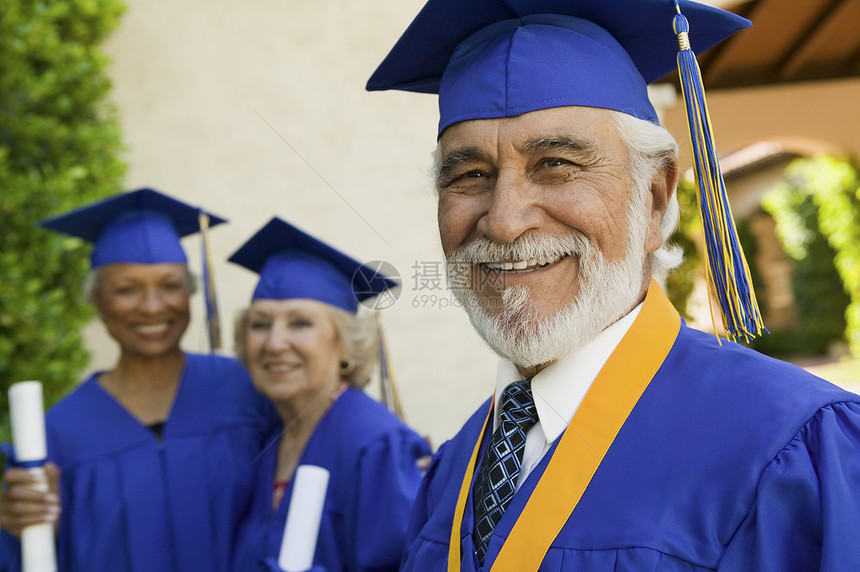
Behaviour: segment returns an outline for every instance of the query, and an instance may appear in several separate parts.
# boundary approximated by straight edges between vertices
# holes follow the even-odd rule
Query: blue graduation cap
[[[452,124],[466,120],[514,117],[533,111],[564,106],[582,106],[615,110],[659,125],[659,120],[647,94],[647,86],[678,67],[687,111],[695,169],[698,180],[710,285],[720,304],[724,328],[730,337],[750,339],[764,330],[743,252],[736,234],[719,165],[699,71],[694,52],[702,52],[751,23],[732,13],[687,0],[429,0],[366,84],[369,91],[393,89],[439,94],[439,136]]]
[[[64,214],[38,222],[41,227],[78,237],[93,243],[91,266],[96,268],[110,264],[125,263],[138,264],[187,263],[186,255],[180,243],[180,238],[201,231],[200,214],[208,215],[208,227],[227,222],[223,219],[149,188],[145,188],[110,197],[84,206]]]
[[[357,261],[275,216],[230,257],[229,261],[258,273],[260,278],[251,299],[286,299],[305,298],[320,301],[353,313],[357,311],[359,302],[385,292],[399,284],[376,270]]]
[[[367,83],[368,91],[393,89],[439,94],[440,120],[438,134],[450,125],[463,120],[517,116],[527,112],[553,107],[582,106],[612,109],[657,123],[657,115],[647,96],[646,85],[675,70],[678,45],[671,28],[675,9],[672,0],[429,0]],[[735,14],[684,0],[680,4],[694,31],[693,48],[700,53],[751,23]]]

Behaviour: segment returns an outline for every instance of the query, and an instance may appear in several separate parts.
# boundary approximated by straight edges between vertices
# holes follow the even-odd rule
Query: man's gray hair
[[[675,168],[672,163],[677,158],[678,146],[674,138],[665,128],[621,112],[613,112],[619,136],[629,150],[630,158],[631,177],[640,193],[648,193],[653,179],[661,169]],[[683,258],[681,247],[668,242],[678,226],[680,211],[676,188],[672,188],[672,193],[661,223],[661,232],[663,240],[661,247],[650,255],[651,275],[660,282],[664,281],[670,272],[679,266]]]

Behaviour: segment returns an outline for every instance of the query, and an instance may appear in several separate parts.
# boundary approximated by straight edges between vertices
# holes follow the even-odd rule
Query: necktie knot
[[[527,432],[538,420],[538,416],[531,389],[531,379],[511,383],[504,391],[502,395],[500,417],[502,423],[512,423],[519,427],[523,432]]]

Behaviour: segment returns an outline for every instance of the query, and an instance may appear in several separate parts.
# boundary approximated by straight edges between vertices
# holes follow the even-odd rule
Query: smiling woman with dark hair
[[[54,481],[51,493],[40,493],[28,488],[32,479],[24,468],[11,468],[4,475],[7,487],[0,498],[0,523],[4,527],[2,552],[9,554],[19,550],[14,536],[29,523],[52,521],[58,524],[58,562],[60,571],[103,572],[144,571],[188,572],[227,571],[237,524],[248,508],[252,482],[252,462],[276,419],[270,407],[254,390],[244,369],[233,358],[185,353],[179,346],[190,320],[189,296],[195,290],[179,238],[197,231],[199,210],[149,189],[117,196],[45,222],[43,226],[93,241],[92,268],[87,294],[121,353],[113,369],[95,373],[50,410],[46,417],[50,474]]]

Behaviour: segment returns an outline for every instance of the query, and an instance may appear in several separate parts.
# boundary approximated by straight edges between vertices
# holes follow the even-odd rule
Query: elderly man
[[[397,89],[439,93],[438,224],[451,275],[475,328],[500,358],[495,394],[434,457],[415,508],[404,570],[453,570],[860,570],[860,399],[794,367],[686,327],[657,284],[680,260],[666,241],[677,221],[677,147],[647,100],[646,85],[672,70],[677,48],[670,28],[677,6],[670,0],[430,0],[368,83],[368,89]],[[737,16],[684,0],[678,7],[689,19],[694,48],[705,49],[749,23]]]

